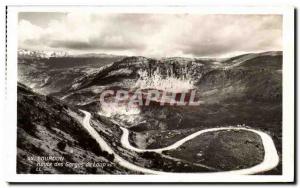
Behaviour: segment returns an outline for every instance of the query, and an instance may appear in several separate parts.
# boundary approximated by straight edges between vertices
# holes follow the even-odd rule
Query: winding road
[[[238,170],[226,171],[222,172],[202,173],[200,174],[210,174],[214,173],[223,174],[233,174],[242,175],[255,174],[267,171],[272,169],[277,166],[279,162],[279,157],[276,148],[272,139],[269,135],[261,131],[248,128],[236,127],[224,127],[201,130],[190,135],[180,140],[169,146],[163,148],[153,149],[140,149],[132,146],[128,140],[129,132],[126,128],[120,127],[123,132],[121,139],[121,143],[124,148],[137,152],[144,152],[149,151],[161,153],[162,151],[175,149],[179,147],[186,142],[204,133],[215,131],[230,130],[240,130],[249,131],[255,133],[260,136],[263,144],[265,153],[263,161],[261,163],[249,168]],[[81,110],[85,115],[82,124],[89,133],[97,142],[102,149],[115,156],[115,162],[124,167],[128,169],[148,174],[171,174],[173,173],[153,170],[138,166],[127,161],[114,152],[114,151],[90,124],[91,115],[88,111]]]
[[[114,152],[112,149],[106,142],[97,132],[90,124],[90,122],[91,114],[88,112],[83,110],[79,110],[85,114],[82,124],[84,127],[89,133],[97,142],[101,148],[102,150],[106,151],[111,154],[114,154],[114,158],[115,156],[114,162],[118,163],[119,165],[131,170],[148,174],[166,174],[165,172],[157,171],[141,167],[131,163],[127,161]]]

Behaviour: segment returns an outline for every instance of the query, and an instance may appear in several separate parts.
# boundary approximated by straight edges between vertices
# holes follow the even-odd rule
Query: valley
[[[281,174],[282,91],[282,51],[246,54],[226,59],[176,58],[168,58],[156,59],[138,56],[130,57],[97,55],[93,54],[80,57],[59,56],[46,58],[42,56],[37,57],[20,55],[18,59],[18,165],[19,173],[34,173],[133,174],[197,173],[272,174]],[[162,99],[149,101],[149,105],[130,106],[126,101],[120,104],[110,103],[118,96],[112,95],[107,97],[108,104],[100,100],[101,93],[110,90],[116,91],[121,90],[133,92],[139,90],[145,91],[150,90],[180,94],[195,91],[195,98],[201,102],[198,106],[182,105],[159,105]],[[110,163],[108,168],[48,168],[43,172],[34,172],[34,164],[27,161],[27,156],[37,156],[41,155],[62,156],[70,163],[85,161]]]

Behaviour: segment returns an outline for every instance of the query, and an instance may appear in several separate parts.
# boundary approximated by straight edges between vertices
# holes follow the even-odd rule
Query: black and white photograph
[[[80,178],[86,175],[116,175],[120,176],[135,175],[139,177],[153,175],[151,181],[156,181],[155,177],[201,176],[220,177],[265,177],[268,182],[294,170],[284,166],[283,156],[294,152],[293,142],[289,148],[283,145],[293,141],[293,124],[285,123],[283,109],[284,93],[284,66],[293,66],[294,62],[288,62],[285,55],[288,50],[285,45],[285,14],[253,11],[248,13],[216,11],[210,12],[198,10],[188,11],[102,11],[103,9],[90,11],[83,8],[49,10],[35,7],[32,11],[26,9],[15,12],[16,20],[15,48],[16,60],[16,83],[15,170],[15,175],[75,175]],[[237,181],[220,179],[215,181]],[[180,180],[169,179],[175,182]]]

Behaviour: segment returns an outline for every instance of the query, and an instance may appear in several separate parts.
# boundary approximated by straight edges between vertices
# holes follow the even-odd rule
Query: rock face
[[[140,78],[144,79],[148,79],[152,77],[159,76],[163,79],[170,77],[172,77],[180,79],[184,79],[192,77],[196,75],[199,76],[199,74],[202,70],[202,64],[198,63],[191,59],[183,63],[178,60],[170,60],[166,59],[162,60],[158,60],[142,57],[128,57],[114,63],[100,70],[99,70],[97,74],[89,75],[77,80],[72,84],[77,86],[75,87],[71,87],[68,91],[75,91],[86,88],[92,86],[107,85],[112,84],[115,82],[122,82],[124,79],[123,86],[126,87],[130,87],[131,85],[126,84],[126,81],[131,80],[133,84],[136,81]]]
[[[282,56],[281,52],[268,52],[270,53],[250,54],[229,59],[222,62],[212,63],[207,60],[191,59],[169,58],[158,60],[142,57],[129,57],[113,63],[96,71],[92,74],[87,75],[75,80],[70,87],[62,93],[69,94],[69,99],[71,99],[73,94],[85,92],[90,89],[100,88],[99,93],[104,88],[112,87],[132,89],[133,88],[147,89],[146,85],[150,88],[163,90],[163,85],[167,88],[178,81],[178,85],[171,86],[178,89],[187,85],[188,89],[197,89],[200,96],[207,97],[212,97],[216,100],[222,98],[230,96],[237,97],[247,97],[247,99],[264,100],[281,100],[281,78]]]

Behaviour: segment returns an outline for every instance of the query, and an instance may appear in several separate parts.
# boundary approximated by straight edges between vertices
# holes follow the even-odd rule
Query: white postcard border
[[[7,42],[7,94],[5,104],[5,136],[7,152],[5,153],[6,165],[6,180],[9,182],[209,182],[213,183],[218,182],[290,182],[294,181],[294,116],[294,84],[295,80],[294,69],[294,11],[293,7],[202,7],[175,6],[145,7],[100,6],[98,7],[86,6],[8,6]],[[16,151],[17,147],[16,143],[17,133],[17,52],[18,32],[17,28],[18,22],[17,13],[24,11],[32,12],[36,11],[41,12],[46,11],[50,12],[67,11],[100,11],[104,13],[122,12],[125,13],[183,13],[216,14],[283,14],[283,104],[282,143],[282,175],[220,175],[212,173],[208,175],[187,173],[168,175],[68,175],[24,174],[16,174]]]

